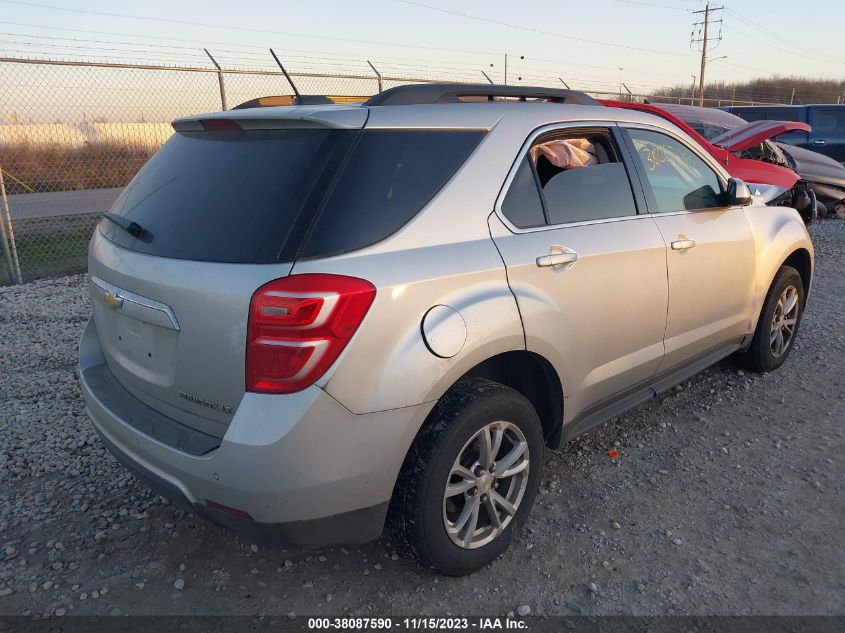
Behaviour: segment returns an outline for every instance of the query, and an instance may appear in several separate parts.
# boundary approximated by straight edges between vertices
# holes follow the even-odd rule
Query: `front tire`
[[[783,266],[779,270],[768,291],[752,342],[745,354],[748,366],[756,372],[768,372],[779,368],[785,361],[794,346],[804,306],[805,291],[801,277],[797,270],[789,266]]]
[[[516,390],[488,380],[475,378],[459,382],[438,403],[418,435],[403,465],[391,505],[390,520],[396,538],[423,565],[450,576],[466,575],[490,563],[508,547],[513,532],[523,524],[531,509],[539,486],[544,446],[540,421],[532,404]]]

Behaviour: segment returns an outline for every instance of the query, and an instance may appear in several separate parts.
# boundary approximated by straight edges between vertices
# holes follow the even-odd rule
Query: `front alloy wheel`
[[[801,275],[792,267],[783,265],[777,273],[767,293],[753,338],[747,350],[742,353],[741,360],[750,368],[759,372],[767,372],[775,370],[783,364],[794,346],[801,320],[805,297],[805,290]]]
[[[786,353],[792,343],[798,322],[799,294],[794,285],[788,285],[782,292],[777,302],[771,322],[770,335],[770,347],[773,358],[778,359]]]

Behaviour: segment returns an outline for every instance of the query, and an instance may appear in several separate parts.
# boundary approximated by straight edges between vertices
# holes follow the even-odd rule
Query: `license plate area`
[[[168,306],[117,288],[92,277],[92,293],[95,320],[101,343],[110,366],[116,375],[128,378],[132,381],[163,387],[173,386],[176,367],[179,332],[175,317]]]

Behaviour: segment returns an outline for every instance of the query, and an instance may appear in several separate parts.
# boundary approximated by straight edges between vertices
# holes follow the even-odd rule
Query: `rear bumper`
[[[100,428],[96,427],[103,443],[116,459],[134,476],[160,495],[171,500],[177,506],[192,512],[215,524],[231,530],[249,542],[276,545],[311,545],[365,542],[378,537],[382,530],[388,504],[385,502],[371,507],[322,518],[278,523],[257,522],[249,518],[236,516],[216,508],[194,503],[183,494],[182,490],[170,481],[147,469],[110,440]]]
[[[396,476],[412,440],[432,404],[363,415],[354,415],[316,386],[288,396],[246,393],[218,447],[198,455],[167,443],[168,437],[121,418],[114,410],[127,410],[114,404],[119,396],[108,380],[86,380],[86,376],[102,376],[107,370],[92,319],[87,326],[80,343],[80,379],[89,414],[105,445],[125,467],[156,491],[213,522],[228,527],[249,540],[277,544],[316,545],[365,542],[379,537]]]

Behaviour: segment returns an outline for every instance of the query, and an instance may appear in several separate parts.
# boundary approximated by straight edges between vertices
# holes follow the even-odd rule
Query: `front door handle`
[[[561,253],[556,253],[546,254],[536,258],[536,265],[539,267],[553,267],[576,263],[578,257],[577,253],[571,252],[563,252]]]
[[[692,249],[696,244],[694,240],[690,239],[682,239],[671,242],[671,248],[674,250],[678,250],[680,251]]]
[[[815,145],[824,145],[826,144],[826,140],[824,139],[817,139],[813,141],[814,146]]]

